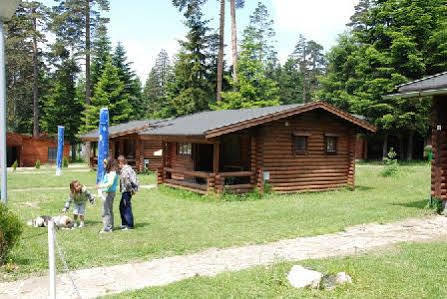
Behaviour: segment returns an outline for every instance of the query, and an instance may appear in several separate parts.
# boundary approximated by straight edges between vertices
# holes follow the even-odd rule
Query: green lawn
[[[425,209],[429,188],[430,171],[427,165],[406,166],[401,168],[400,176],[393,178],[382,178],[379,173],[382,167],[367,165],[357,167],[357,187],[355,191],[343,190],[328,192],[287,195],[270,194],[259,200],[234,201],[218,200],[164,188],[157,190],[143,190],[137,194],[133,204],[136,221],[136,230],[124,232],[119,231],[108,235],[97,234],[101,227],[100,202],[87,208],[87,225],[83,230],[58,231],[58,240],[66,250],[70,268],[83,268],[104,265],[108,265],[137,260],[146,260],[158,257],[194,252],[211,247],[223,247],[275,241],[281,239],[335,232],[356,224],[374,222],[387,222],[409,217],[421,216],[431,212]],[[37,174],[33,175],[15,174],[10,177],[12,185],[22,188],[46,185],[67,186],[67,191],[10,191],[9,204],[13,210],[17,211],[24,221],[42,214],[58,215],[67,196],[69,180],[83,176],[81,181],[89,185],[94,184],[94,173],[66,173],[57,179],[53,174]],[[15,249],[12,256],[13,262],[18,265],[18,270],[5,276],[0,275],[0,279],[11,279],[47,269],[47,238],[45,229],[26,228],[20,246]],[[119,225],[118,197],[115,203],[115,221]],[[142,181],[154,181],[154,175],[141,177]]]
[[[447,298],[447,259],[445,255],[447,248],[446,241],[426,244],[402,244],[386,251],[370,253],[366,255],[341,258],[302,261],[298,263],[282,263],[266,267],[257,267],[234,273],[229,272],[221,274],[213,278],[207,277],[198,277],[189,279],[163,287],[149,288],[138,291],[121,294],[110,298],[363,298]],[[353,277],[353,284],[339,287],[332,291],[325,290],[295,289],[290,286],[286,276],[294,264],[300,264],[324,273],[335,273],[345,271]]]

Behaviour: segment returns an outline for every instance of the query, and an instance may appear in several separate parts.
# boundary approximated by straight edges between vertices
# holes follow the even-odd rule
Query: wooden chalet
[[[132,167],[141,172],[145,169],[153,170],[154,171],[160,167],[162,159],[161,154],[161,141],[157,140],[142,140],[138,134],[141,131],[157,124],[158,121],[148,120],[138,120],[109,127],[109,148],[111,156],[116,158],[120,155],[124,155]],[[98,130],[94,130],[81,136],[81,140],[85,142],[91,142],[89,157],[89,161],[90,167],[95,168],[97,164],[97,156]],[[160,152],[160,155],[157,155],[156,151]]]
[[[141,140],[145,141],[160,140],[163,148],[163,159],[158,171],[158,183],[202,193],[213,192],[220,193],[227,192],[242,193],[257,189],[262,193],[267,182],[275,192],[293,192],[330,189],[346,186],[354,187],[356,139],[359,132],[375,132],[375,127],[364,120],[322,102],[313,103],[238,110],[208,111],[164,121],[139,133]]]
[[[386,98],[400,97],[405,98],[413,98],[418,99],[422,97],[431,97],[433,102],[432,109],[431,118],[432,138],[431,142],[433,150],[434,158],[432,161],[431,176],[431,197],[442,200],[447,200],[447,72],[445,72],[400,85],[396,87],[396,93],[384,96]]]
[[[41,164],[54,163],[56,162],[57,150],[57,138],[53,138],[46,135],[42,135],[36,138],[29,135],[9,132],[7,134],[7,166],[11,167],[16,160],[19,167],[33,167],[39,159]],[[64,147],[63,156],[68,158],[69,156],[70,146],[66,140]]]

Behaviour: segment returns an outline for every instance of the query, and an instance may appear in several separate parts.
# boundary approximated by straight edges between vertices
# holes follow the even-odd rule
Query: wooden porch
[[[264,187],[263,172],[259,171],[258,156],[259,155],[256,147],[256,137],[252,136],[247,136],[238,140],[246,140],[247,146],[242,142],[238,143],[234,150],[239,159],[230,159],[227,154],[222,153],[223,146],[220,141],[199,143],[196,139],[191,145],[191,160],[190,168],[194,168],[194,170],[190,170],[181,163],[173,163],[176,159],[172,156],[178,154],[178,149],[173,150],[173,146],[178,147],[178,144],[173,142],[163,142],[163,158],[161,167],[157,170],[157,183],[177,188],[188,190],[202,194],[213,193],[221,194],[226,193],[235,193],[237,194],[251,192],[257,188],[262,192]],[[247,157],[241,158],[244,154],[242,148],[246,147]],[[245,159],[249,159],[244,163],[240,161]],[[209,165],[201,161],[208,161]],[[209,148],[208,154],[206,148]]]

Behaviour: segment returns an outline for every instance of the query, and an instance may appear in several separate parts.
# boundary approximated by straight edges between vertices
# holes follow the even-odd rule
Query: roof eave
[[[403,98],[407,98],[424,97],[438,95],[447,94],[447,88],[443,88],[439,89],[433,89],[427,90],[413,91],[398,93],[391,94],[383,96],[383,99],[392,99],[398,97]]]
[[[287,110],[274,113],[242,122],[211,130],[206,131],[206,138],[208,139],[213,138],[255,126],[268,122],[277,120],[316,109],[321,108],[342,118],[364,129],[373,133],[377,132],[377,128],[369,123],[363,120],[356,118],[350,114],[343,111],[335,107],[324,102],[318,101],[310,104],[293,108]]]

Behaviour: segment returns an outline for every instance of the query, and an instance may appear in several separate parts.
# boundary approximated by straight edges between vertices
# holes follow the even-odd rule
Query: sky
[[[164,48],[172,57],[178,51],[178,41],[186,35],[186,29],[183,23],[185,17],[172,5],[171,0],[110,0],[111,11],[106,14],[111,18],[108,27],[110,36],[114,47],[119,41],[123,44],[127,51],[129,61],[133,62],[133,67],[137,74],[144,83],[157,55]],[[293,50],[300,34],[323,45],[326,51],[335,45],[338,35],[346,30],[345,25],[354,11],[354,7],[358,0],[261,0],[267,7],[274,22],[274,28],[276,32],[276,45],[280,61],[284,61]],[[246,0],[246,7],[237,11],[239,37],[249,21],[249,16],[254,10],[258,2],[257,0]],[[209,0],[205,5],[203,10],[206,18],[210,19],[210,26],[218,29],[219,1],[215,0]],[[227,45],[226,52],[226,59],[231,59],[231,34],[229,4],[227,3],[227,16],[225,41]],[[41,0],[47,5],[52,6],[54,0]]]

